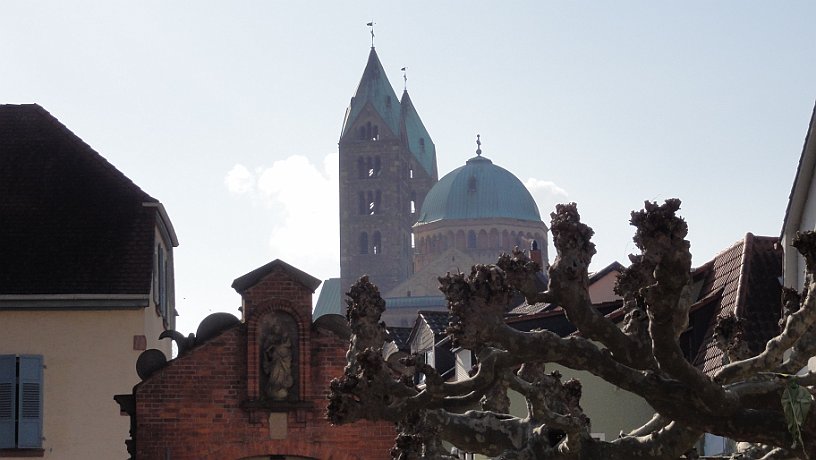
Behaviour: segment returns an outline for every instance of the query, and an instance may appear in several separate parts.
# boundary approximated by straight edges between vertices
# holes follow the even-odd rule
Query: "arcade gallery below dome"
[[[516,176],[481,155],[478,149],[477,156],[468,160],[465,165],[447,174],[430,189],[423,202],[417,223],[413,227],[414,273],[456,271],[456,267],[466,267],[478,263],[494,263],[501,252],[509,253],[515,246],[528,251],[534,246],[541,251],[543,266],[547,266],[547,239],[548,229],[540,217],[538,207],[529,191]],[[401,290],[407,292],[409,287],[400,285]],[[417,286],[411,286],[412,291],[417,291]]]

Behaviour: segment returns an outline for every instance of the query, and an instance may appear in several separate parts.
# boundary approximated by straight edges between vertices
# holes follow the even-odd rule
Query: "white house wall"
[[[113,395],[130,393],[134,385],[139,382],[135,369],[135,362],[141,350],[134,350],[134,336],[144,334],[146,308],[131,310],[84,311],[5,311],[0,314],[0,350],[4,354],[34,354],[43,356],[43,458],[65,460],[114,459],[128,458],[124,442],[128,435],[130,418],[120,415],[119,405],[113,400]]]

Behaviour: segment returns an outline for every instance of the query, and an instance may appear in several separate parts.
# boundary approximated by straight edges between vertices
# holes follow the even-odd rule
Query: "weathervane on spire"
[[[476,139],[477,148],[476,152],[477,156],[481,156],[482,152],[481,147],[480,134],[477,134],[477,141]]]
[[[407,73],[406,71],[407,67],[402,67],[401,70],[403,72],[404,86],[404,91],[407,91]]]
[[[374,48],[374,39],[375,35],[374,32],[374,28],[375,22],[372,20],[371,22],[367,23],[367,26],[370,27],[371,41],[371,47]]]

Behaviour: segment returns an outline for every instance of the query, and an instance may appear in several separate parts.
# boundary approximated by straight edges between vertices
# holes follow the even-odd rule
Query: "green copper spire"
[[[341,138],[347,135],[349,131],[365,108],[369,104],[390,130],[390,135],[399,136],[400,116],[399,102],[373,46],[369,53],[368,61],[356,91],[347,109],[341,132]]]
[[[405,90],[400,101],[401,117],[401,136],[407,144],[409,149],[413,155],[431,177],[437,178],[437,166],[435,146],[415,109],[407,91]]]

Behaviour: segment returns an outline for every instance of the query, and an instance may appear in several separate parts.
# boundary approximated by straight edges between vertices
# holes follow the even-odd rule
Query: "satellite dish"
[[[163,352],[157,349],[148,349],[141,353],[137,359],[136,366],[137,375],[138,375],[140,379],[145,380],[158,370],[162,368],[166,365],[167,361],[166,357]]]
[[[241,322],[240,320],[232,314],[224,312],[218,312],[209,315],[203,319],[197,329],[196,336],[196,344],[200,344],[216,336],[225,330]]]

